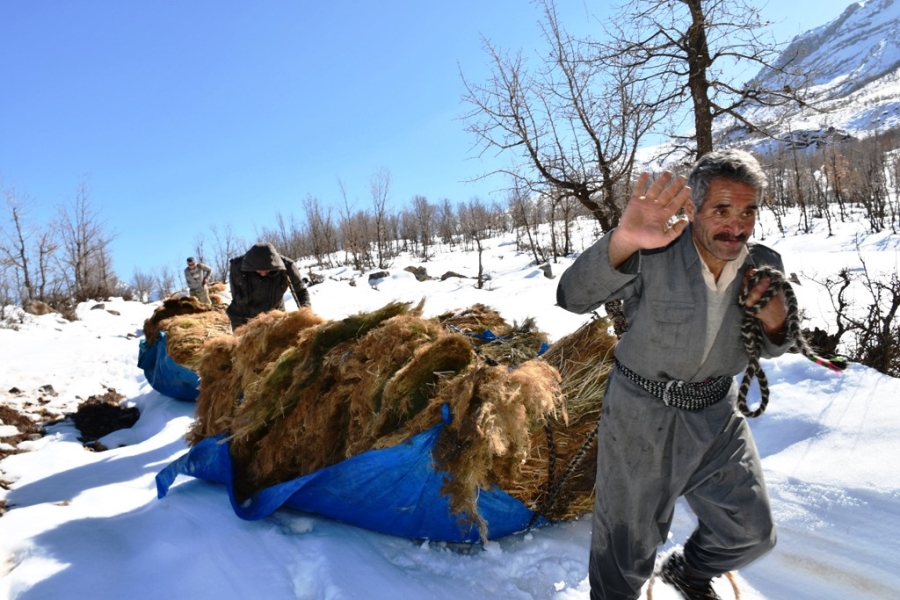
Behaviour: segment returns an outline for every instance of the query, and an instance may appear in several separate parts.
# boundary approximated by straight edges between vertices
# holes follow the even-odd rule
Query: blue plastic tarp
[[[160,332],[157,340],[151,345],[147,345],[146,338],[140,341],[138,361],[138,367],[143,369],[146,378],[155,391],[178,400],[195,401],[199,394],[199,376],[193,371],[175,362],[167,353],[166,338],[166,332]]]
[[[302,477],[263,489],[242,503],[235,498],[233,484],[233,472],[228,442],[220,437],[211,437],[203,440],[160,472],[156,478],[158,497],[163,498],[178,475],[182,474],[225,484],[235,513],[245,520],[262,519],[282,507],[286,507],[327,517],[370,530],[405,538],[449,542],[480,542],[477,526],[450,510],[449,498],[440,492],[446,474],[436,471],[432,459],[432,450],[443,424],[424,432],[395,447],[368,451]],[[549,523],[514,498],[497,487],[481,491],[477,500],[478,512],[487,523],[489,540]]]

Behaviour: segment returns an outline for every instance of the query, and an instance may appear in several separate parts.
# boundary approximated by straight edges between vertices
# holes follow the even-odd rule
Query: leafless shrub
[[[900,377],[900,324],[897,319],[897,312],[900,307],[900,279],[896,270],[886,278],[873,276],[861,257],[862,268],[858,270],[843,269],[835,276],[817,282],[827,289],[835,314],[837,332],[823,337],[821,333],[810,341],[813,345],[830,343],[835,347],[842,342],[846,350],[845,355],[851,360],[873,368],[882,373],[895,377]],[[861,288],[868,297],[862,306],[855,305],[849,298],[851,287],[855,290]],[[842,341],[847,332],[852,338],[851,342]]]

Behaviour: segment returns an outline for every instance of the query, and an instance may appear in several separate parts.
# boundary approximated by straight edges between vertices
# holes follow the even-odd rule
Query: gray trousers
[[[211,302],[208,292],[207,286],[203,286],[202,288],[196,289],[189,289],[190,296],[197,297],[201,302],[206,304],[210,304]]]
[[[736,383],[725,400],[695,413],[668,407],[614,370],[610,375],[598,431],[598,459],[589,573],[592,600],[637,599],[643,585],[652,573],[658,546],[667,539],[677,498],[683,495],[698,519],[698,526],[683,547],[688,566],[700,575],[711,578],[745,566],[775,546],[775,530],[759,457],[747,422],[734,411]]]

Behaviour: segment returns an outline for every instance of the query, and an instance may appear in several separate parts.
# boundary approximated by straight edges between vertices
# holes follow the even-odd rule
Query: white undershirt
[[[725,293],[729,286],[735,278],[749,253],[745,245],[736,259],[726,262],[717,281],[706,263],[700,254],[701,271],[707,288],[707,324],[703,356],[701,364],[706,360],[721,327],[726,310],[730,299],[726,297]]]

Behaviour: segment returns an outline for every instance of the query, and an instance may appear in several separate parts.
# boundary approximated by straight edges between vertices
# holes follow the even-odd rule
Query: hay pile
[[[522,471],[536,471],[532,478],[543,475],[548,484],[543,487],[531,506],[552,520],[567,520],[592,510],[596,465],[596,430],[608,376],[615,364],[613,352],[618,338],[610,332],[611,324],[606,318],[596,318],[558,341],[540,358],[560,372],[568,422],[552,419],[544,432],[546,445],[535,445],[536,451],[522,466]]]
[[[224,282],[214,282],[208,285],[208,291],[210,300],[214,308],[218,310],[224,310],[227,306],[229,302],[226,300],[224,295],[228,288]]]
[[[327,323],[307,309],[289,313],[274,311],[252,320],[234,336],[211,339],[204,345],[198,367],[201,383],[195,422],[186,437],[192,446],[208,436],[224,434],[230,439],[237,495],[242,498],[264,487],[297,478],[371,449],[390,448],[442,422],[442,406],[448,406],[452,420],[439,434],[433,454],[436,468],[450,474],[444,487],[453,509],[480,526],[484,540],[488,532],[475,506],[479,491],[495,485],[552,519],[571,518],[590,509],[595,457],[586,455],[575,475],[559,486],[562,471],[585,445],[595,425],[600,402],[592,395],[568,406],[562,390],[577,389],[560,377],[560,372],[579,373],[584,354],[580,346],[593,343],[591,337],[603,338],[600,325],[578,333],[580,338],[557,344],[549,360],[534,357],[546,337],[529,322],[523,327],[507,325],[496,312],[479,305],[468,311],[427,319],[421,317],[422,306],[396,302],[371,313],[363,313]],[[519,344],[517,351],[485,349],[500,343],[471,337],[465,333],[488,329]],[[596,391],[597,381],[576,387]]]
[[[454,331],[459,331],[471,339],[477,353],[490,364],[502,364],[513,367],[517,366],[528,360],[536,358],[542,345],[547,342],[547,335],[537,329],[534,318],[527,318],[521,325],[515,322],[511,325],[506,322],[496,310],[481,304],[476,304],[462,311],[444,313],[436,318],[444,326]]]
[[[180,297],[165,300],[144,323],[143,329],[148,347],[157,341],[160,332],[165,332],[167,354],[178,364],[195,371],[201,359],[202,348],[205,342],[210,339],[231,334],[230,322],[225,313],[211,308],[194,297]]]

